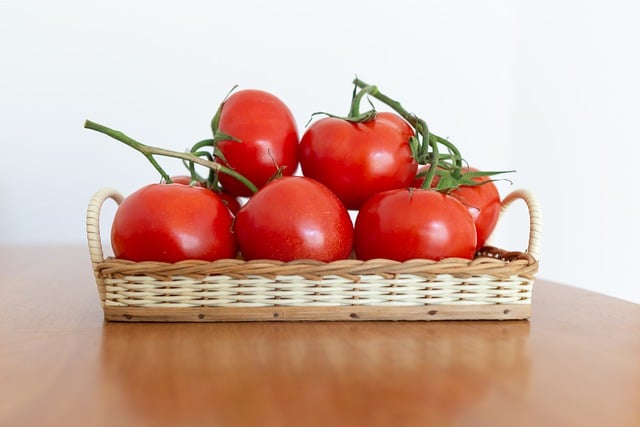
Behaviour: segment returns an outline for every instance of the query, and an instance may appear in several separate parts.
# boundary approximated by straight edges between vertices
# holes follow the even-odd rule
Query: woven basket
[[[204,322],[217,321],[329,320],[423,320],[526,319],[531,315],[532,286],[537,272],[541,221],[539,206],[531,193],[525,190],[516,190],[503,199],[501,214],[516,200],[522,199],[528,207],[530,223],[528,248],[526,252],[510,252],[493,247],[484,247],[473,260],[453,258],[437,261],[419,259],[402,262],[380,259],[365,261],[350,259],[326,263],[307,260],[291,261],[224,259],[211,262],[195,260],[188,260],[175,263],[149,262],[134,262],[103,256],[99,222],[102,205],[109,198],[120,204],[124,196],[115,190],[107,188],[95,193],[90,202],[87,214],[87,235],[92,265],[105,318],[110,321]]]

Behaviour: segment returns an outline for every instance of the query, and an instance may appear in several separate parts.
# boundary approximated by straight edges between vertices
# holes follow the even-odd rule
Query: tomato
[[[457,199],[434,190],[412,189],[391,190],[374,195],[362,206],[356,219],[354,242],[356,256],[360,259],[384,258],[401,261],[417,258],[437,260],[452,257],[472,259],[476,248],[476,233],[473,220],[467,210]]]
[[[300,146],[300,162],[303,174],[324,184],[339,197],[348,209],[357,209],[372,195],[382,191],[409,186],[414,178],[417,170],[417,164],[412,155],[409,140],[414,134],[411,126],[398,115],[388,112],[379,112],[374,119],[363,123],[354,123],[338,118],[330,117],[324,118],[312,124],[303,135]]]
[[[225,191],[221,191],[216,193],[221,200],[229,210],[233,216],[237,215],[237,214],[241,207],[241,204],[238,198],[232,195]]]
[[[219,141],[217,145],[225,160],[217,159],[220,163],[229,166],[260,188],[275,174],[278,168],[282,168],[283,175],[291,175],[296,171],[298,164],[298,151],[299,138],[294,117],[288,107],[277,97],[267,92],[249,89],[235,92],[222,105],[219,120],[219,131],[240,141],[226,140]],[[237,179],[222,173],[219,178],[224,189],[234,196],[248,197],[252,192]]]
[[[466,206],[474,221],[476,227],[477,237],[477,248],[482,248],[495,228],[499,217],[501,206],[501,200],[499,192],[495,184],[486,177],[477,177],[472,180],[483,184],[475,186],[461,186],[449,193],[451,195],[459,200],[462,204]],[[413,186],[420,188],[425,178],[420,177],[414,180]],[[432,182],[432,187],[437,186],[439,176],[437,174]],[[473,171],[478,171],[474,168],[464,168],[462,172]],[[428,170],[428,165],[421,168],[418,172]]]
[[[212,260],[235,257],[238,251],[236,239],[232,232],[232,216],[226,206],[214,192],[205,188],[178,184],[152,184],[141,188],[125,198],[118,208],[114,218],[111,233],[112,246],[116,257],[136,261],[152,261],[175,262],[187,259]]]
[[[294,176],[280,178],[272,181],[250,198],[237,214],[235,222],[235,231],[244,259],[273,259],[283,261],[298,259],[312,259],[326,262],[347,258],[352,250],[353,236],[353,227],[349,214],[336,195],[323,185],[307,177]]]
[[[235,216],[239,210],[241,206],[241,204],[237,197],[234,196],[225,191],[214,191],[218,196],[227,207],[231,213]],[[191,177],[183,175],[178,176],[172,176],[171,179],[172,182],[177,184],[190,185],[191,181]],[[205,185],[203,182],[197,181],[195,185],[200,187],[204,187]]]

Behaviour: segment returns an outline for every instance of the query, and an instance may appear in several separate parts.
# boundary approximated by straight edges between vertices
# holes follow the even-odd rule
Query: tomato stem
[[[430,166],[427,174],[422,185],[422,189],[430,189],[437,170],[437,166],[439,163],[439,152],[438,145],[435,140],[429,137],[428,131],[424,131],[423,138],[427,138],[432,149],[432,155],[430,161]],[[419,119],[419,123],[423,120]],[[426,130],[426,123],[425,128]]]
[[[392,108],[410,124],[422,138],[422,142],[417,149],[417,161],[420,163],[427,163],[426,158],[431,165],[423,183],[423,188],[430,188],[436,172],[436,166],[439,161],[439,152],[436,140],[431,138],[429,130],[426,122],[415,115],[410,113],[397,101],[392,99],[380,92],[376,86],[366,84],[357,78],[354,82],[357,86],[362,88],[361,93],[365,91]],[[429,157],[429,145],[432,149]]]
[[[259,189],[250,181],[246,177],[231,169],[213,161],[204,159],[192,153],[184,153],[152,146],[147,145],[139,142],[121,132],[88,120],[86,120],[84,126],[85,128],[99,132],[111,137],[129,146],[144,155],[156,169],[167,183],[171,182],[170,177],[157,162],[153,156],[155,155],[175,158],[201,165],[217,172],[225,173],[235,178],[241,182],[254,193]]]
[[[225,104],[232,93],[238,86],[236,83],[229,91],[226,95],[222,102],[219,104],[218,108],[211,121],[211,127],[214,138],[217,134],[219,130],[219,123],[222,111]]]
[[[207,151],[199,151],[203,148],[211,147],[211,152],[215,154],[216,144],[216,139],[206,139],[198,142],[190,149],[190,152],[198,157],[206,156],[209,161],[214,161],[213,155]],[[213,188],[211,186],[215,181],[215,177],[216,173],[213,169],[209,169],[208,177],[206,181],[209,188]],[[191,175],[194,176],[195,170],[195,166],[193,162],[185,162],[190,171]]]
[[[133,148],[141,153],[154,167],[160,174],[164,182],[169,183],[173,183],[170,177],[154,158],[152,153],[142,144],[119,131],[108,128],[104,126],[86,119],[84,126],[85,128],[97,131],[107,135]]]
[[[446,139],[441,137],[434,134],[430,134],[430,138],[435,140],[436,143],[439,143],[447,147],[450,151],[454,160],[454,170],[459,174],[463,166],[463,159],[460,152],[455,145]]]
[[[375,119],[377,113],[373,104],[369,101],[371,109],[363,113],[360,113],[360,105],[363,97],[367,94],[378,89],[374,86],[365,87],[358,91],[358,86],[354,84],[354,88],[349,113],[345,116],[341,116],[325,112],[316,112],[312,114],[305,126],[309,125],[316,115],[321,115],[346,121],[352,123],[365,123]]]
[[[375,112],[375,107],[374,109],[372,104],[372,110],[364,114],[360,114],[360,106],[362,99],[364,95],[369,94],[377,90],[376,86],[365,86],[360,89],[356,94],[355,90],[353,96],[351,105],[350,110],[348,115],[349,119],[354,119],[359,122],[366,121],[372,119],[369,117],[375,117],[371,113],[371,111]]]
[[[463,165],[463,160],[457,147],[449,141],[430,132],[426,122],[414,114],[409,112],[397,101],[384,94],[375,86],[370,85],[357,78],[352,82],[364,91],[387,105],[393,109],[411,125],[422,138],[421,142],[417,148],[415,153],[416,161],[421,164],[430,164],[430,167],[423,183],[423,188],[430,188],[431,183],[436,173],[441,160],[438,145],[441,144],[447,148],[451,155],[445,158],[452,158],[454,162],[454,167],[451,173],[454,177],[458,178]]]

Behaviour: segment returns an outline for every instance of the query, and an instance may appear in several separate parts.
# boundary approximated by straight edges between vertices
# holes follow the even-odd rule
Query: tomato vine
[[[229,175],[241,182],[253,193],[259,190],[253,183],[237,172],[219,163],[212,161],[210,153],[199,150],[199,144],[205,145],[209,143],[209,140],[204,140],[197,144],[194,152],[180,152],[144,144],[126,135],[122,132],[94,122],[86,120],[84,126],[85,128],[99,132],[119,141],[141,153],[154,167],[160,174],[166,183],[172,183],[171,178],[156,160],[154,156],[161,156],[180,159],[191,164],[198,164],[208,168],[212,171]]]
[[[410,112],[403,107],[401,103],[381,92],[377,86],[366,83],[358,78],[354,79],[354,94],[351,112],[358,111],[354,104],[359,102],[365,94],[371,95],[391,108],[404,119],[414,128],[416,135],[409,142],[415,159],[419,164],[430,165],[425,175],[421,188],[431,188],[436,173],[439,177],[436,189],[443,192],[449,192],[461,186],[475,186],[492,180],[477,182],[474,178],[491,176],[514,171],[479,171],[463,172],[465,161],[459,149],[452,143],[446,139],[430,132],[426,121],[415,114]],[[448,153],[441,153],[439,149],[440,145],[446,148]],[[361,90],[356,94],[356,87]]]

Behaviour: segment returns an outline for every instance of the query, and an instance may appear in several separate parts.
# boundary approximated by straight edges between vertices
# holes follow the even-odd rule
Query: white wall
[[[640,302],[640,281],[631,268],[638,260],[640,210],[637,198],[640,193],[636,187],[640,137],[637,130],[640,113],[640,56],[638,52],[640,3],[620,0],[568,2],[544,0],[535,2],[522,2],[518,23],[518,48],[515,53],[515,81],[511,140],[516,168],[523,171],[521,182],[536,192],[544,208],[545,222],[542,264],[545,277]]]
[[[283,0],[218,2],[114,0],[97,4],[78,1],[0,0],[0,201],[0,244],[80,243],[84,241],[84,213],[91,194],[102,186],[114,186],[126,194],[158,177],[142,157],[116,142],[81,128],[87,118],[122,130],[146,143],[181,150],[208,136],[208,123],[220,100],[234,84],[272,91],[293,109],[301,130],[314,111],[346,112],[354,74],[378,86],[427,119],[433,131],[456,142],[472,165],[494,169],[517,169],[513,187],[530,187],[541,199],[546,220],[540,276],[640,301],[636,278],[624,277],[617,260],[631,260],[631,237],[639,237],[631,204],[631,158],[633,117],[637,112],[637,64],[631,39],[640,32],[631,27],[631,8],[615,1],[605,3],[564,2],[564,8],[550,2],[474,1],[378,1],[346,2],[327,0],[317,5]],[[498,232],[496,242],[509,249],[523,249],[526,244],[526,219],[517,211]],[[614,177],[594,170],[602,157],[601,145],[619,141],[627,148],[607,148],[607,166],[619,168]],[[548,153],[577,154],[566,166]],[[180,171],[180,165],[170,160],[162,162],[171,171]],[[504,194],[513,188],[505,183],[500,186]],[[617,283],[606,278],[609,273],[617,274]]]

